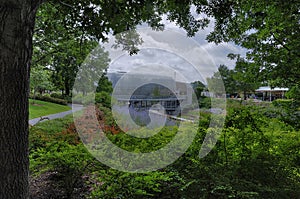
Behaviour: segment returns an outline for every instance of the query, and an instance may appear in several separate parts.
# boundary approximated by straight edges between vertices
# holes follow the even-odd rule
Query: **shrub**
[[[106,92],[99,92],[95,94],[95,101],[96,103],[100,103],[103,106],[109,108],[111,107],[111,96]]]
[[[70,116],[69,117],[62,119],[57,119],[41,123],[38,124],[30,128],[29,139],[29,149],[31,150],[35,150],[39,148],[43,148],[47,146],[47,144],[51,143],[62,142],[67,143],[71,145],[76,145],[80,143],[80,139],[73,122],[73,118]]]
[[[101,182],[101,184],[97,183],[93,184],[93,189],[89,198],[98,198],[109,199],[114,198],[125,199],[129,198],[134,199],[145,198],[159,198],[163,199],[172,198],[178,198],[181,186],[183,188],[183,182],[182,178],[178,176],[178,174],[174,172],[156,171],[143,174],[137,173],[128,173],[118,171],[111,169],[107,169],[97,173],[98,175],[94,176],[94,180],[97,182]]]
[[[199,151],[205,136],[209,133],[213,134],[216,129],[208,127],[212,113],[201,112],[198,133],[186,153],[168,167],[152,172],[141,174],[116,171],[103,165],[92,158],[78,141],[74,125],[62,125],[66,130],[47,128],[41,123],[42,128],[34,127],[36,135],[29,140],[35,144],[31,149],[30,158],[31,162],[30,166],[32,171],[42,171],[49,170],[57,172],[57,180],[69,195],[73,193],[78,183],[83,181],[82,176],[87,176],[87,183],[91,191],[87,198],[166,198],[201,198],[205,199],[212,198],[242,198],[246,199],[263,198],[298,198],[300,187],[299,179],[300,173],[299,132],[288,126],[277,118],[271,118],[267,117],[261,107],[245,105],[239,105],[235,104],[229,109],[222,135],[210,153],[202,159],[199,158]],[[128,151],[141,152],[151,152],[162,148],[172,140],[177,132],[177,128],[165,127],[158,133],[150,138],[142,139],[130,136],[123,133],[106,135],[114,144]],[[115,127],[115,122],[110,109],[99,105],[99,110],[96,116],[109,127]],[[272,109],[281,110],[281,108],[271,106]],[[112,147],[107,149],[114,155]],[[151,163],[156,160],[148,159]],[[147,166],[147,161],[142,163]],[[138,132],[143,133],[143,129]]]
[[[95,94],[94,93],[90,93],[82,97],[82,104],[87,105],[96,103],[95,102]]]
[[[47,96],[48,95],[40,95],[32,96],[31,94],[30,98],[33,99],[44,101],[54,103],[63,105],[67,105],[67,101],[62,99],[59,99]]]
[[[40,148],[30,153],[30,171],[51,171],[56,173],[55,178],[56,178],[56,182],[60,188],[64,190],[67,198],[70,198],[78,184],[82,183],[84,173],[88,170],[91,165],[95,160],[88,152],[85,147],[81,144],[75,145],[71,145],[64,142],[55,142],[57,143],[52,143],[43,148]]]
[[[72,97],[70,96],[65,95],[64,97],[63,95],[63,99],[67,101],[67,103],[72,103]]]
[[[202,96],[198,99],[199,105],[199,107],[202,108],[207,108],[207,109],[211,108],[211,99],[208,97]]]
[[[276,107],[281,107],[287,109],[293,108],[295,105],[295,104],[294,100],[288,99],[277,99],[273,101],[272,104]]]
[[[71,96],[63,95],[60,93],[52,93],[50,96],[53,98],[61,99],[65,100],[69,103],[72,103],[72,97]]]
[[[300,118],[299,101],[293,100],[278,99],[278,100],[273,101],[272,104],[279,110],[277,116],[280,120],[284,121],[285,123],[290,125],[297,129],[300,129],[300,122],[299,124]]]
[[[294,99],[300,101],[300,86],[299,84],[294,86],[286,93],[286,97],[290,99]]]
[[[79,93],[75,95],[72,97],[72,103],[81,104],[82,104],[83,98],[83,94],[81,93]]]
[[[60,93],[51,93],[50,96],[54,98],[63,99],[64,99],[64,96]]]
[[[72,99],[72,102],[75,103],[87,105],[95,103],[95,95],[94,93],[90,93],[86,95],[81,94],[83,93],[79,93],[75,95],[74,95]]]
[[[48,93],[44,93],[43,96],[51,97],[52,96]]]

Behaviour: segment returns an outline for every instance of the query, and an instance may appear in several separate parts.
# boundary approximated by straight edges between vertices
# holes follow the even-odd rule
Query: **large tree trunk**
[[[29,161],[28,154],[28,106],[29,84],[29,73],[32,54],[32,40],[36,11],[40,1],[24,0],[0,0],[0,199],[20,199],[29,197],[28,188]]]

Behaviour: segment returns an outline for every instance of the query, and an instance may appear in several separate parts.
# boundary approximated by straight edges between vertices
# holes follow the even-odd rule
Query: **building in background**
[[[116,73],[108,73],[108,77],[112,83],[113,87],[114,87],[113,96],[118,102],[122,102],[124,104],[128,104],[128,106],[137,109],[150,109],[153,105],[158,104],[164,107],[167,113],[172,115],[176,115],[180,112],[180,108],[186,105],[191,105],[193,100],[192,101],[192,96],[193,90],[190,84],[191,83],[187,83],[175,80],[175,77],[162,75],[157,75],[137,73],[131,73],[120,72]]]
[[[290,89],[286,88],[280,88],[278,87],[272,88],[268,86],[263,86],[265,87],[261,87],[256,90],[255,91],[255,95],[256,95],[258,99],[265,101],[272,101],[276,99],[284,99],[285,97],[285,93]]]

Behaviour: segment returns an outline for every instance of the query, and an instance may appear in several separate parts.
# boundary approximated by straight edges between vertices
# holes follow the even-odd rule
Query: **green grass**
[[[66,111],[71,110],[71,107],[63,105],[56,104],[54,103],[46,102],[38,100],[34,100],[34,104],[32,99],[30,99],[29,102],[29,119],[37,118],[43,116],[50,115],[48,114],[53,114]]]
[[[70,124],[74,121],[73,118],[73,114],[69,114],[62,118],[59,118],[43,122],[39,123],[35,125],[30,128],[30,134],[33,135],[41,134],[45,137],[48,137],[49,139],[47,140],[49,141],[53,140],[51,139],[49,138],[54,136],[59,132],[61,132],[66,129],[67,129]],[[32,141],[31,139],[30,141]]]

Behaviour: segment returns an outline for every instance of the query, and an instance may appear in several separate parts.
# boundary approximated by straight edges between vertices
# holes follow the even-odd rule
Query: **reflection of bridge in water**
[[[128,99],[122,98],[116,99],[120,102],[127,103],[130,108],[134,108],[137,111],[149,110],[150,108],[154,110],[160,110],[162,106],[163,107],[167,114],[174,115],[178,115],[180,112],[180,105],[183,100],[185,100],[185,98],[170,97],[165,97],[167,98],[132,98]]]

